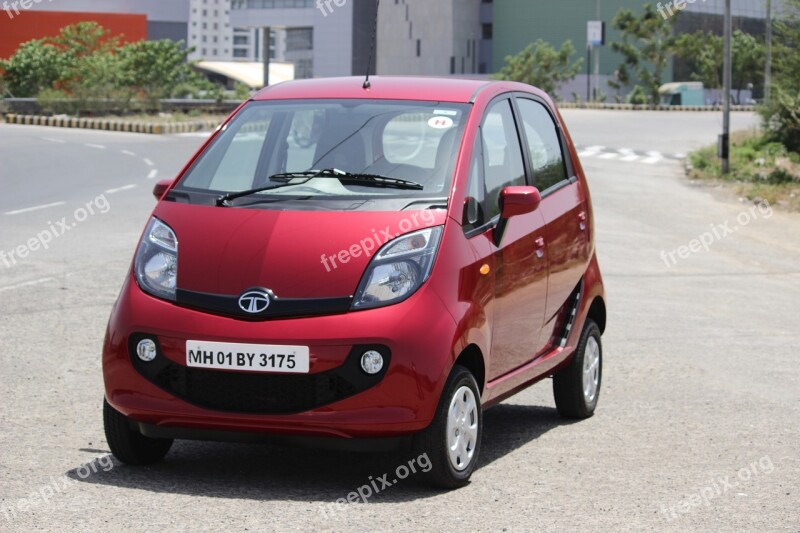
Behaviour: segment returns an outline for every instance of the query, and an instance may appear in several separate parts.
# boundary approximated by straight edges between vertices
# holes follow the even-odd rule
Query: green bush
[[[204,91],[221,100],[221,88],[211,83],[193,69],[187,58],[191,51],[183,48],[184,42],[160,41],[142,41],[121,45],[118,38],[110,38],[108,30],[93,22],[84,22],[63,28],[58,36],[33,41],[23,44],[14,56],[7,61],[0,61],[3,85],[16,97],[37,97],[42,109],[49,113],[92,114],[150,112],[159,110],[161,98],[197,96]]]

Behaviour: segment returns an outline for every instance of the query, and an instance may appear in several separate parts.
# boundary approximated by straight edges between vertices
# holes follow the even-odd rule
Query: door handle
[[[581,231],[585,231],[587,227],[587,214],[584,210],[584,212],[582,212],[578,215],[579,221],[579,226]]]
[[[544,255],[545,241],[543,237],[540,237],[535,240],[536,251],[535,251],[537,258],[541,259]]]

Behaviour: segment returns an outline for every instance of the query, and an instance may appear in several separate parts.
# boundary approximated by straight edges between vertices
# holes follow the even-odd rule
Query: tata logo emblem
[[[269,306],[271,301],[271,297],[268,291],[261,289],[253,289],[255,290],[250,290],[241,295],[238,302],[241,309],[245,312],[252,314],[258,314],[264,312]]]

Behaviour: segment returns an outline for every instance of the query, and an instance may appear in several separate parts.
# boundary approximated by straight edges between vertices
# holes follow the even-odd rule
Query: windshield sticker
[[[452,116],[452,117],[457,116],[459,112],[455,110],[434,110],[433,114],[437,115],[441,115]]]
[[[434,117],[429,120],[428,124],[431,128],[440,129],[448,129],[453,127],[454,123],[452,119],[448,117]]]

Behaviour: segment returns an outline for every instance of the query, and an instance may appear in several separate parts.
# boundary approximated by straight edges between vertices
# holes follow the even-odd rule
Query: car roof
[[[499,82],[485,80],[450,78],[390,76],[374,76],[370,78],[371,87],[366,91],[363,87],[365,77],[351,77],[308,79],[286,82],[265,88],[254,96],[253,100],[296,99],[350,99],[363,98],[393,100],[418,100],[460,103],[471,103],[480,91]]]

